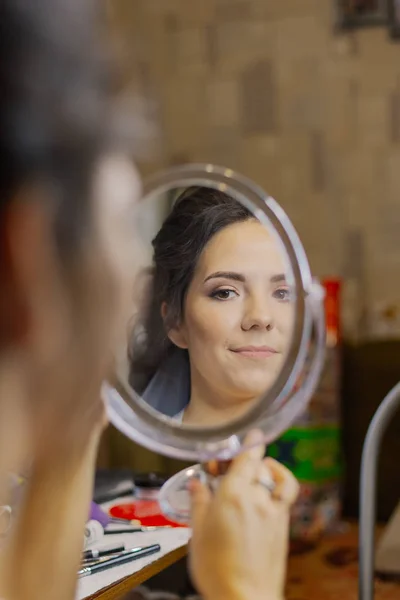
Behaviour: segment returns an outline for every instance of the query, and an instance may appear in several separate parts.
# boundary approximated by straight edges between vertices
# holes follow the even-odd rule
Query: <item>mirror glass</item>
[[[290,356],[296,314],[297,296],[291,262],[277,231],[263,214],[258,215],[231,194],[207,185],[177,187],[145,197],[138,206],[134,217],[138,260],[140,265],[132,293],[132,312],[126,327],[126,339],[117,355],[117,378],[131,389],[131,397],[139,398],[162,418],[182,427],[210,428],[225,425],[240,418],[273,388]]]

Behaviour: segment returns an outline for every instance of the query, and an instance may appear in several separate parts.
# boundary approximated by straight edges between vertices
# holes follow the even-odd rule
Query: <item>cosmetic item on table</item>
[[[113,506],[110,510],[110,514],[117,517],[132,519],[140,521],[142,529],[147,530],[148,527],[162,528],[171,527],[185,527],[185,526],[170,520],[164,516],[157,500],[135,500],[129,503]]]
[[[125,551],[125,545],[120,546],[98,550],[94,549],[83,551],[82,557],[84,560],[88,559],[98,559],[96,558],[107,556],[111,554],[116,554]]]
[[[115,553],[109,554],[106,556],[100,557],[96,559],[85,559],[81,560],[81,568],[91,566],[95,564],[99,564],[101,562],[105,562],[103,561],[108,560],[113,557],[117,556],[122,553],[121,552],[117,552]]]
[[[103,528],[107,526],[110,522],[111,519],[110,516],[105,513],[96,503],[92,501],[91,503],[90,510],[90,515],[89,520],[93,520],[99,522],[103,527]]]
[[[159,473],[151,472],[149,473],[137,474],[134,476],[135,490],[134,494],[136,499],[145,500],[153,500],[158,498],[159,491],[166,481],[167,477]]]
[[[93,493],[93,500],[98,504],[111,501],[124,496],[132,496],[134,493],[135,484],[134,483],[134,473],[128,469],[100,469],[96,471],[94,488]]]
[[[161,526],[156,526],[123,528],[115,528],[105,529],[104,534],[105,535],[125,534],[143,532],[149,532],[158,530],[162,529],[166,529],[172,527],[169,525]]]
[[[129,562],[142,558],[158,552],[162,549],[158,543],[143,547],[139,547],[121,552],[120,554],[107,560],[105,560],[89,567],[85,567],[78,572],[78,577],[83,577],[94,574],[113,567],[122,565]]]
[[[170,527],[180,527],[185,526],[168,519],[163,515],[158,501],[158,497],[160,489],[168,477],[158,473],[135,474],[135,499],[131,502],[114,506],[109,511],[111,516],[119,519],[136,520],[140,522],[142,528],[153,527],[159,528]]]
[[[84,551],[91,545],[98,542],[103,538],[104,534],[104,528],[100,522],[96,520],[91,520],[85,525],[84,540]]]
[[[136,521],[130,521],[126,519],[113,517],[106,513],[99,505],[92,501],[91,503],[89,520],[94,520],[100,522],[103,527],[104,528],[111,524],[131,525],[140,526],[140,523]]]
[[[341,281],[336,279],[324,280],[325,293],[326,331],[326,359],[320,382],[307,408],[288,431],[269,448],[269,454],[289,468],[300,482],[300,494],[292,512],[292,552],[303,551],[306,547],[315,545],[323,534],[336,528],[339,523],[341,508],[341,479],[342,471],[341,448],[340,381],[341,338],[340,323],[340,299]]]

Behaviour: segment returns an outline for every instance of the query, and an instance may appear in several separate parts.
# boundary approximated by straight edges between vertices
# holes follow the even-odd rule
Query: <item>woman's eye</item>
[[[290,290],[287,288],[279,288],[273,292],[273,297],[279,300],[280,301],[289,301],[290,299]]]
[[[220,289],[214,292],[213,292],[211,296],[216,299],[219,300],[228,300],[237,295],[238,294],[234,291],[229,289]]]

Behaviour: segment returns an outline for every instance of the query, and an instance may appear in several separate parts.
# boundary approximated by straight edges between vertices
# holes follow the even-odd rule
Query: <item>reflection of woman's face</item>
[[[280,249],[264,226],[254,219],[231,225],[220,231],[210,240],[200,257],[186,297],[183,321],[178,334],[183,346],[187,348],[190,356],[192,387],[192,400],[199,394],[214,398],[217,405],[226,407],[257,398],[272,385],[283,363],[290,339],[294,313],[285,276],[285,263]]]

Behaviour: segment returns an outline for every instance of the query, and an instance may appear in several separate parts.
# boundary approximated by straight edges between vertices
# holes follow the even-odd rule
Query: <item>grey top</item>
[[[147,386],[143,394],[143,398],[151,407],[167,416],[177,419],[182,420],[184,410],[188,404],[190,399],[190,390],[191,386],[190,377],[190,366],[187,351],[175,347],[160,367]]]

